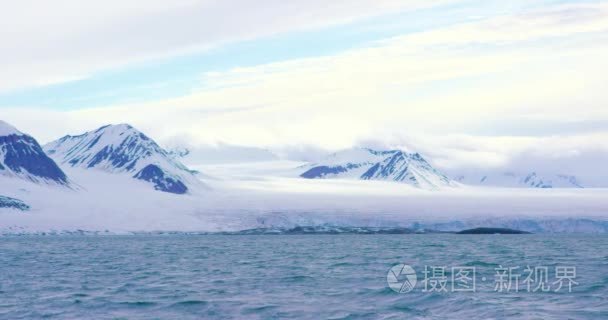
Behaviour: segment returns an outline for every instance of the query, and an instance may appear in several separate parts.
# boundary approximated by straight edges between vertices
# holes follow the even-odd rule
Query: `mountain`
[[[0,176],[9,177],[15,177],[32,181],[38,183],[53,183],[63,185],[68,184],[68,180],[65,174],[52,159],[47,156],[36,140],[32,137],[23,133],[4,121],[0,120]]]
[[[356,148],[338,152],[330,155],[319,163],[303,166],[306,171],[299,175],[306,179],[329,178],[347,178],[365,180],[380,180],[401,182],[425,189],[435,189],[445,186],[453,186],[457,185],[442,173],[434,168],[418,153],[408,153],[400,150],[380,151],[364,148]]]
[[[86,169],[95,169],[117,174],[130,174],[133,178],[151,183],[156,190],[178,194],[188,193],[188,184],[196,184],[197,180],[189,169],[178,161],[169,156],[168,152],[151,139],[133,127],[127,124],[107,125],[96,130],[75,136],[65,136],[44,146],[44,150],[61,165]]]
[[[464,184],[484,186],[506,187],[523,188],[584,188],[583,184],[575,176],[563,174],[542,174],[535,171],[524,174],[507,171],[509,172],[501,172],[497,173],[493,172],[464,174],[456,175],[453,179]]]

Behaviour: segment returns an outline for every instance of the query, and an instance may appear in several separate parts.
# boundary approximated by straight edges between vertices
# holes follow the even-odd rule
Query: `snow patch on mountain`
[[[173,158],[155,142],[144,134],[127,124],[104,126],[96,130],[75,136],[65,136],[44,146],[44,150],[59,163],[63,166],[86,169],[94,169],[117,174],[129,174],[134,178],[152,183],[155,189],[161,191],[182,194],[188,192],[188,186],[201,184],[189,169],[179,161]]]
[[[347,178],[351,179],[370,180],[393,181],[409,184],[424,189],[436,189],[447,186],[456,186],[457,184],[452,181],[445,175],[433,167],[418,153],[409,153],[398,150],[380,151],[363,148],[356,148],[338,152],[330,155],[320,162],[300,167],[305,171],[299,176],[309,179]]]

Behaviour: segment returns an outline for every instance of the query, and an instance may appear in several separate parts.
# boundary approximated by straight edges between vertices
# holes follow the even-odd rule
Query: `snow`
[[[23,135],[23,133],[22,133],[14,127],[6,122],[2,120],[0,120],[0,136],[17,135]]]

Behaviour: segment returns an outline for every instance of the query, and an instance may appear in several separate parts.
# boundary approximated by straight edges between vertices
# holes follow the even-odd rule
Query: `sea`
[[[503,235],[414,234],[395,235],[166,235],[96,236],[0,236],[0,319],[608,319],[608,236],[559,234]]]

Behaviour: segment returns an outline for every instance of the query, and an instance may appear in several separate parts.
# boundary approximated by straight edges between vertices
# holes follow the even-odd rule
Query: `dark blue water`
[[[479,235],[364,235],[248,236],[162,236],[0,237],[0,319],[214,319],[237,318],[257,319],[290,318],[321,319],[487,318],[552,319],[608,319],[608,236],[580,235],[527,235],[505,236]],[[496,267],[547,266],[550,271],[549,280],[556,280],[552,270],[557,266],[576,266],[576,285],[569,290],[542,292],[498,292],[494,291]],[[429,266],[446,266],[450,277],[449,267],[467,266],[476,268],[476,292],[423,292],[424,265]],[[397,263],[407,263],[416,270],[419,282],[411,292],[398,294],[387,286],[387,271]]]

